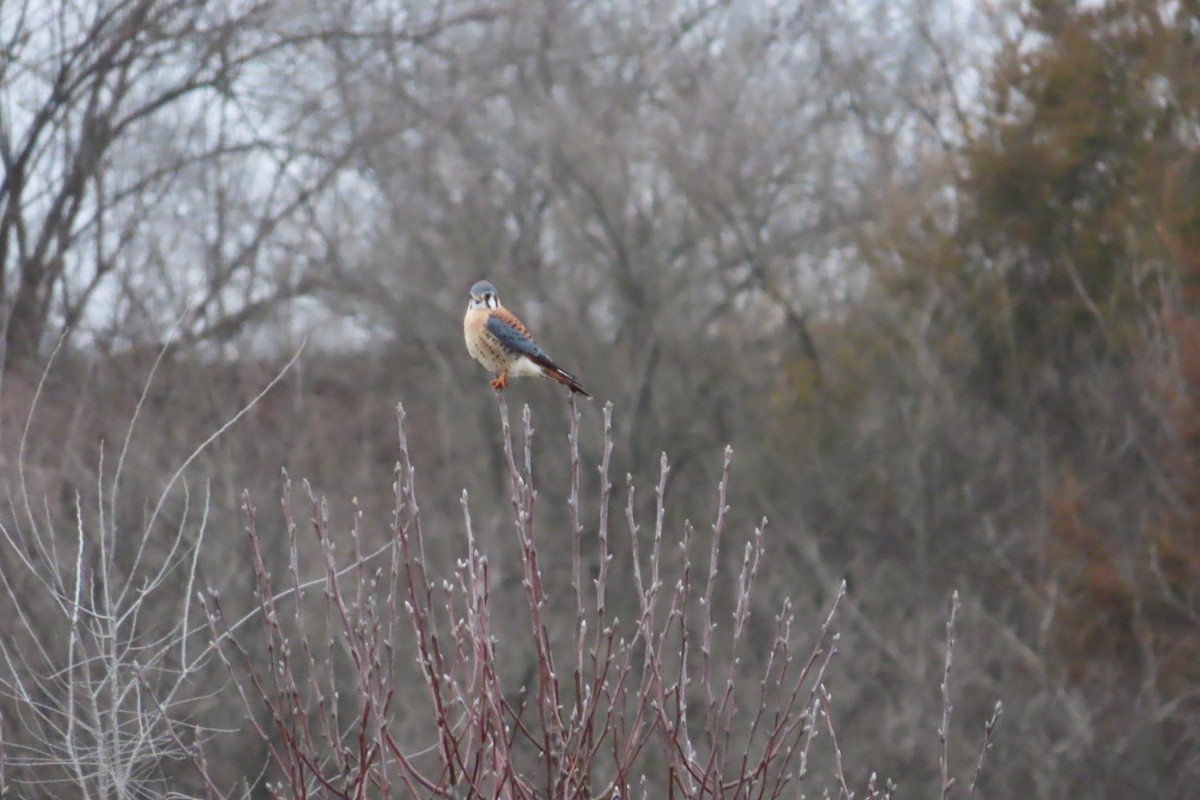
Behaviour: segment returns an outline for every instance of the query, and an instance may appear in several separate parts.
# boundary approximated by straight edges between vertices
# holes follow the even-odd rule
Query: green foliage
[[[1192,145],[1198,112],[1188,31],[1200,21],[1196,8],[1181,7],[1173,12],[1154,2],[1131,0],[1084,9],[1073,3],[1040,2],[1026,14],[1027,36],[1004,49],[992,78],[991,100],[982,133],[965,150],[966,176],[961,187],[967,209],[958,235],[982,255],[966,269],[989,290],[978,293],[982,324],[1005,327],[1002,333],[982,331],[983,338],[1007,339],[1017,370],[1025,371],[1047,364],[1061,369],[1075,358],[1127,358],[1137,350],[1144,316],[1161,302],[1156,289],[1162,271],[1172,269],[1155,226],[1161,217],[1163,178],[1178,155]]]
[[[951,572],[953,579],[991,593],[984,603],[1030,646],[1021,657],[1084,699],[1090,718],[1084,727],[1060,717],[1064,731],[1041,742],[1074,741],[1026,794],[1116,797],[1159,792],[1169,797],[1195,782],[1200,711],[1194,702],[1200,639],[1200,309],[1200,4],[1122,0],[1106,3],[1035,2],[1022,7],[986,71],[986,100],[962,125],[958,142],[913,177],[896,177],[858,247],[873,276],[867,295],[826,338],[824,422],[805,423],[824,472],[852,473],[858,483],[820,508],[870,546],[871,568],[862,571],[864,597],[891,590],[907,598]],[[1032,752],[1047,717],[1025,730]],[[1024,679],[1008,672],[1010,689]]]

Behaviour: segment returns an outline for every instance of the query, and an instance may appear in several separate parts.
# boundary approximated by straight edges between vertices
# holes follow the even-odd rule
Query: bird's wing
[[[571,391],[586,398],[592,397],[582,387],[575,378],[556,365],[532,339],[522,323],[510,312],[500,307],[492,311],[487,320],[486,329],[493,336],[507,349],[525,356],[543,369],[543,375],[569,387]]]
[[[489,316],[486,325],[487,331],[495,337],[505,348],[528,357],[536,363],[552,364],[549,358],[541,348],[532,340],[524,326],[516,317],[505,309],[494,309]]]

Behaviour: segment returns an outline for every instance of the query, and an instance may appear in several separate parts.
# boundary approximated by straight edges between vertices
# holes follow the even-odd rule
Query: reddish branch
[[[614,799],[652,789],[666,797],[779,798],[806,775],[818,714],[834,743],[832,774],[843,798],[850,794],[834,732],[825,673],[836,650],[832,624],[844,587],[833,600],[802,663],[796,661],[794,606],[785,600],[774,618],[773,633],[761,640],[749,636],[755,580],[764,561],[764,521],[746,541],[738,574],[725,577],[720,562],[731,454],[726,449],[702,592],[693,579],[693,529],[686,524],[677,542],[665,527],[670,464],[661,457],[652,534],[645,551],[632,480],[627,482],[628,563],[610,572],[611,406],[604,409],[598,520],[592,530],[581,517],[578,408],[571,406],[569,516],[570,578],[543,573],[534,482],[534,431],[527,407],[522,416],[523,448],[518,462],[506,403],[498,398],[502,446],[509,472],[515,542],[521,557],[527,638],[502,642],[493,626],[489,561],[474,533],[468,494],[462,495],[466,548],[445,579],[431,582],[402,407],[391,547],[366,555],[360,542],[361,514],[355,506],[347,565],[337,557],[325,505],[306,487],[312,513],[310,540],[301,535],[291,516],[290,481],[284,480],[284,510],[290,550],[290,590],[277,594],[263,560],[253,507],[244,504],[262,622],[260,641],[226,622],[215,594],[207,603],[213,646],[235,682],[249,721],[268,749],[273,765],[272,791],[276,796],[358,798],[372,796]],[[404,660],[397,665],[396,633],[401,613],[408,617],[416,666],[426,685],[426,709],[406,714],[428,722],[403,736],[390,715]],[[501,652],[510,647],[529,654],[536,662],[534,691],[515,693],[502,677]],[[304,597],[299,552],[314,545],[320,553],[325,585],[319,598]],[[550,612],[569,592],[574,620],[562,636],[551,635]],[[611,614],[610,597],[634,612],[625,626]],[[595,558],[595,578],[587,585],[581,576],[587,559]],[[594,556],[582,546],[594,529]],[[314,647],[316,635],[325,635],[326,648]],[[566,681],[556,665],[570,664]],[[703,725],[694,738],[688,726]]]

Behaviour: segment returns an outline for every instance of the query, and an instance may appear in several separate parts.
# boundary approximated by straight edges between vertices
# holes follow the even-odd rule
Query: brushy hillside
[[[987,723],[1004,702],[976,797],[1088,800],[1187,796],[1200,781],[1200,102],[1196,1],[910,0],[595,0],[5,0],[0,5],[0,574],[0,753],[8,794],[71,796],[101,780],[174,792],[261,795],[302,775],[352,783],[357,765],[407,757],[428,782],[471,774],[446,737],[482,760],[508,758],[540,793],[554,793],[554,768],[593,759],[590,791],[600,793],[624,766],[686,793],[719,770],[729,782],[762,759],[773,721],[752,725],[785,601],[794,617],[786,688],[819,650],[790,716],[813,741],[804,793],[842,793],[824,711],[829,710],[849,791],[894,779],[905,796],[969,795]],[[529,407],[538,429],[527,465],[517,422],[515,470],[539,488],[526,547],[495,397],[462,343],[468,287],[482,278],[598,399],[573,416],[550,384],[514,380],[506,402]],[[584,752],[578,714],[611,709],[638,753]],[[423,640],[404,605],[410,575],[392,571],[399,524],[420,553],[416,613],[428,621]],[[600,696],[591,651],[615,618],[612,670],[629,669],[624,695]],[[943,724],[946,621],[958,594],[950,722]],[[602,498],[609,513],[604,621],[596,620]],[[661,453],[671,456],[657,562],[662,586],[652,579]],[[766,517],[753,592],[741,601],[743,555]],[[485,558],[493,653],[473,609]],[[741,612],[731,717],[709,720],[725,689]],[[438,714],[491,701],[481,729]],[[261,605],[299,579],[312,587],[263,617]],[[532,545],[541,569],[539,628],[530,617]],[[344,610],[324,600],[331,545]],[[374,654],[395,668],[388,718]],[[673,699],[686,634],[689,689]],[[435,625],[445,669],[425,671]],[[720,505],[728,506],[715,559],[709,536]],[[398,402],[407,410],[407,457],[396,439]],[[705,614],[716,623],[704,675]],[[492,736],[519,714],[511,742]],[[467,544],[464,489],[476,548]]]
[[[121,443],[107,460],[97,457],[94,497],[63,498],[68,519],[35,502],[21,445],[10,519],[1,527],[8,560],[3,585],[13,608],[2,643],[4,717],[15,732],[6,739],[0,786],[22,797],[395,797],[787,797],[799,791],[874,798],[893,796],[894,779],[846,766],[836,732],[840,605],[847,602],[844,583],[813,613],[777,591],[793,577],[771,563],[766,519],[748,531],[730,531],[728,496],[732,449],[725,450],[710,523],[667,524],[672,469],[663,453],[647,516],[631,477],[612,485],[612,405],[603,407],[600,463],[590,463],[579,453],[581,410],[570,404],[567,469],[554,476],[566,488],[566,509],[543,511],[534,482],[535,441],[531,410],[525,406],[519,447],[515,447],[506,400],[498,394],[498,433],[509,489],[508,525],[478,524],[464,489],[459,525],[424,523],[403,406],[399,408],[392,511],[368,515],[355,497],[337,515],[306,480],[299,498],[286,471],[282,478],[282,519],[266,522],[248,492],[240,500],[244,536],[214,521],[212,486],[191,487],[188,467],[242,416],[233,416],[171,473],[135,528],[122,525],[120,497],[144,396]],[[980,724],[977,761],[960,763],[953,741],[951,686],[959,596],[955,592],[948,613],[940,680],[941,715],[926,719],[926,769],[938,769],[943,797],[956,785],[975,795],[1002,706]],[[584,495],[582,474],[597,470],[596,498]]]

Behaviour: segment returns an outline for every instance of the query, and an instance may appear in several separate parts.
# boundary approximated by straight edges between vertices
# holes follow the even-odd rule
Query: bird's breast
[[[495,372],[502,372],[511,364],[512,355],[487,329],[486,325],[488,317],[488,310],[481,308],[468,311],[464,320],[464,335],[467,348],[471,356],[489,370]]]

